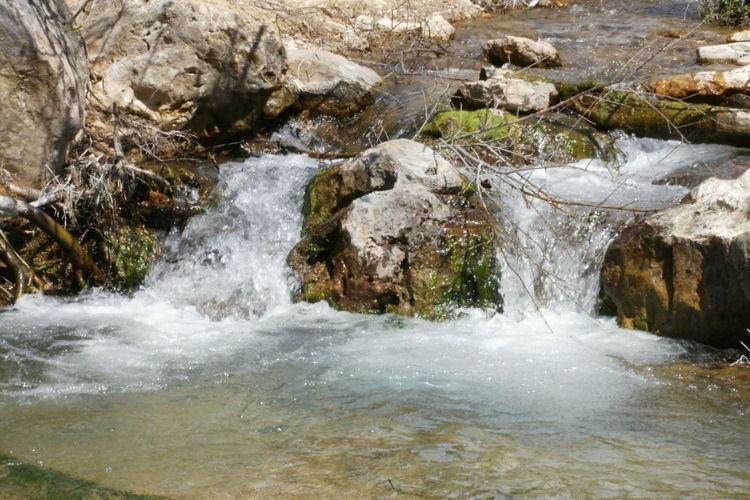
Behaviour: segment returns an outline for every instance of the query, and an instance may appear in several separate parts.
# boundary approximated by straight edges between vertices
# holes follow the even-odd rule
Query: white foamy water
[[[399,319],[395,329],[387,320],[335,312],[325,305],[293,305],[290,300],[291,280],[285,261],[301,230],[300,209],[306,182],[318,167],[318,162],[302,155],[271,156],[223,165],[217,206],[192,219],[182,233],[169,237],[167,257],[153,271],[143,289],[130,298],[97,291],[70,301],[26,296],[13,311],[3,314],[0,343],[12,376],[2,383],[7,395],[54,395],[158,388],[212,372],[241,373],[260,370],[275,362],[313,363],[338,373],[364,377],[373,384],[430,384],[450,392],[473,384],[480,399],[483,386],[510,391],[518,403],[534,394],[581,403],[570,396],[586,379],[596,380],[595,388],[580,394],[590,406],[599,403],[602,394],[621,388],[623,398],[637,381],[622,363],[656,363],[682,351],[671,342],[620,330],[609,320],[597,319],[593,311],[598,289],[598,267],[612,232],[600,216],[591,216],[588,210],[573,209],[564,215],[537,201],[531,207],[515,193],[506,193],[503,218],[517,237],[523,251],[504,251],[502,284],[506,314],[491,317],[475,310],[462,320],[442,324]],[[672,203],[686,192],[685,188],[652,185],[650,180],[702,158],[717,158],[732,150],[721,146],[687,146],[665,141],[625,139],[619,143],[623,155],[617,168],[595,160],[531,173],[530,179],[559,198],[627,205]],[[320,333],[330,333],[321,346]],[[545,382],[554,374],[555,385]]]

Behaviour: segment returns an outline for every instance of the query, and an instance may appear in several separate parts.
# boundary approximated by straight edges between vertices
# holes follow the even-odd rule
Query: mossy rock
[[[111,268],[111,285],[127,292],[136,290],[145,280],[151,268],[162,252],[162,246],[157,236],[147,228],[135,226],[122,226],[118,229],[110,231],[104,235],[104,257]]]
[[[476,111],[452,110],[439,113],[423,128],[423,135],[436,138],[443,137],[460,137],[466,133],[466,140],[497,142],[510,152],[508,159],[515,164],[526,164],[540,159],[556,163],[567,163],[589,158],[597,158],[610,159],[615,154],[611,139],[582,125],[579,120],[560,114],[530,119],[519,118],[507,112],[488,109],[481,109]]]
[[[750,143],[750,112],[741,110],[703,104],[694,104],[681,101],[658,98],[652,95],[616,90],[609,90],[582,96],[573,100],[574,109],[600,127],[609,130],[622,130],[640,136],[667,139],[684,139],[695,142],[706,143],[717,143],[745,147]]]
[[[422,144],[401,140],[383,144],[364,153],[357,159],[320,171],[308,184],[304,206],[303,238],[290,253],[288,263],[301,284],[294,300],[312,302],[325,301],[335,308],[359,313],[374,314],[391,313],[439,320],[453,317],[460,307],[499,308],[502,302],[499,289],[499,263],[496,255],[497,243],[495,226],[476,195],[476,188],[447,161]]]

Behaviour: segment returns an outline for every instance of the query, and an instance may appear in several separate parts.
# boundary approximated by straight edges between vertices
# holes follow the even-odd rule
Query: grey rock
[[[124,0],[120,2],[100,2],[84,26],[84,35],[88,45],[90,63],[97,82],[94,88],[97,99],[106,108],[116,105],[147,118],[163,129],[185,129],[207,138],[247,132],[257,127],[268,97],[281,86],[286,65],[285,53],[280,40],[272,28],[236,13],[227,3],[202,0]]]
[[[528,38],[513,36],[505,36],[501,38],[487,41],[483,47],[484,57],[493,64],[498,65],[509,63],[523,67],[533,66],[543,68],[550,68],[562,66],[562,60],[556,48],[550,43],[543,41],[536,41]]]
[[[64,164],[70,144],[83,124],[88,73],[83,42],[78,34],[72,31],[67,23],[71,15],[63,0],[36,2],[24,0],[5,0],[0,7],[0,131],[0,167],[10,171],[16,183],[31,187],[42,187],[50,173],[57,173]]]

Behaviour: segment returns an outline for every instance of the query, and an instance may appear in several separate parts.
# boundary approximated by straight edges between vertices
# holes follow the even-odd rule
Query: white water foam
[[[223,166],[218,206],[191,220],[183,234],[170,237],[168,258],[156,267],[143,290],[129,298],[97,291],[70,301],[27,296],[11,311],[3,314],[0,329],[0,361],[13,375],[0,382],[4,394],[51,397],[62,394],[151,389],[217,374],[254,372],[288,362],[321,383],[337,384],[352,391],[375,386],[378,392],[429,388],[479,403],[487,398],[523,407],[598,406],[601,401],[621,403],[631,391],[647,382],[627,367],[663,361],[683,351],[671,341],[618,329],[611,320],[598,319],[590,314],[596,296],[598,263],[610,235],[608,228],[594,219],[585,224],[556,215],[557,237],[542,220],[550,213],[533,209],[509,195],[505,214],[522,233],[520,239],[528,255],[546,262],[543,274],[530,258],[509,252],[502,280],[506,313],[491,317],[480,311],[468,311],[467,318],[440,324],[414,319],[362,316],[335,311],[324,304],[291,304],[286,256],[299,236],[304,185],[319,165],[305,156],[268,156]],[[727,154],[726,147],[680,146],[673,142],[626,139],[619,143],[624,155],[616,175],[602,162],[579,163],[557,171],[539,171],[532,174],[557,196],[566,196],[587,186],[589,199],[598,201],[616,185],[634,183],[611,200],[628,201],[673,202],[685,189],[650,185],[653,177],[698,160]],[[566,287],[557,286],[549,276],[558,277]],[[526,290],[543,309],[537,311]]]

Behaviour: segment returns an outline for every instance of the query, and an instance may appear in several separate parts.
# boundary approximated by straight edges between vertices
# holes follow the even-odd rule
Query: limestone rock
[[[88,72],[83,41],[66,23],[71,15],[63,0],[36,2],[11,0],[0,7],[0,118],[0,166],[12,172],[16,183],[31,187],[42,187],[49,172],[57,172],[65,161],[69,146],[83,124]]]
[[[513,36],[506,36],[501,38],[487,41],[483,47],[484,57],[493,64],[498,65],[509,63],[523,67],[533,66],[543,68],[562,67],[562,61],[556,48],[548,42],[542,41],[535,41],[528,38]]]
[[[604,299],[614,307],[621,325],[650,331],[664,336],[685,338],[720,347],[736,346],[750,324],[750,171],[735,180],[708,179],[693,190],[680,205],[664,210],[631,225],[615,240],[606,253],[602,273],[602,288]]]
[[[426,146],[410,140],[394,140],[374,147],[351,161],[322,171],[309,183],[305,205],[304,238],[290,253],[289,262],[302,287],[297,299],[309,301],[325,300],[336,307],[351,311],[367,313],[389,312],[433,318],[448,317],[457,306],[497,307],[500,300],[498,288],[498,265],[495,253],[495,234],[487,214],[480,208],[469,183],[450,163]]]
[[[742,95],[746,96],[750,95],[750,66],[746,66],[727,71],[708,71],[667,77],[656,79],[646,84],[646,88],[658,95],[681,100],[685,99],[726,102],[730,100],[729,104],[737,105],[737,96]]]
[[[147,118],[163,129],[185,129],[208,138],[247,132],[256,128],[265,104],[272,92],[281,86],[286,64],[283,46],[271,27],[239,15],[225,1],[189,0],[125,0],[121,2],[99,2],[82,29],[88,46],[90,63],[97,82],[93,90],[106,109],[116,105]]]
[[[731,35],[727,38],[727,43],[740,42],[750,42],[750,30],[746,30],[744,31],[736,32]]]
[[[447,41],[452,39],[455,34],[455,29],[441,14],[433,14],[426,19],[422,27],[422,35],[426,38],[441,41]]]
[[[725,64],[750,65],[750,42],[739,42],[733,43],[700,47],[696,50],[699,63],[704,64]]]
[[[376,72],[343,57],[321,49],[300,47],[292,43],[285,44],[289,67],[285,86],[296,98],[296,104],[298,108],[312,111],[312,115],[324,115],[336,117],[348,117],[374,102],[374,86],[382,80]]]
[[[557,98],[557,90],[553,84],[542,81],[529,81],[525,79],[514,77],[514,72],[507,70],[498,70],[491,73],[490,78],[474,82],[468,82],[461,85],[454,97],[454,101],[467,109],[490,108],[501,108],[514,113],[531,113],[546,109],[552,105]]]

